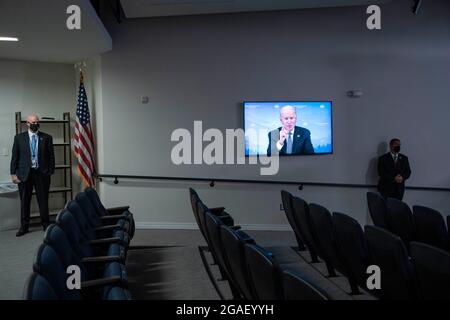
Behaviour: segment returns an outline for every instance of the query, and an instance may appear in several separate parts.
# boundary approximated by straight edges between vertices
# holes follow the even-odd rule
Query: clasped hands
[[[400,184],[401,183],[403,182],[403,178],[402,176],[398,174],[399,175],[395,176],[394,181]]]

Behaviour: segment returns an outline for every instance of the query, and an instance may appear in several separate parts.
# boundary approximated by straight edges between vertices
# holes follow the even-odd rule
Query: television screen
[[[333,152],[332,133],[332,102],[330,101],[262,102],[258,102],[246,101],[244,107],[245,152],[246,156],[279,154],[280,156],[293,155],[329,154]]]

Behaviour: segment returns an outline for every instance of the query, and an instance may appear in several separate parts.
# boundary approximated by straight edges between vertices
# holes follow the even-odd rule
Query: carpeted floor
[[[30,229],[31,232],[21,237],[15,237],[16,230],[0,231],[0,300],[11,299],[21,299],[25,282],[26,279],[31,272],[33,262],[37,249],[42,242],[44,231],[43,233],[42,227],[34,227]]]
[[[136,299],[220,299],[209,279],[202,263],[198,247],[206,245],[198,230],[137,230],[128,257],[128,264],[127,268],[130,279],[130,287]],[[21,299],[26,278],[31,273],[33,260],[38,247],[42,243],[43,233],[41,228],[31,228],[31,232],[19,238],[15,236],[16,230],[0,231],[0,300]],[[295,239],[292,232],[272,231],[247,231],[262,246],[275,246],[280,245],[295,246]],[[219,282],[220,289],[226,296],[230,296],[227,282]],[[218,276],[218,271],[213,273]],[[139,287],[140,283],[146,283]]]
[[[209,279],[202,262],[198,248],[194,247],[156,247],[150,248],[133,249],[129,251],[127,261],[127,268],[129,279],[129,288],[133,295],[133,299],[144,300],[218,300],[219,297]],[[228,286],[226,282],[222,282],[221,291],[229,292]]]

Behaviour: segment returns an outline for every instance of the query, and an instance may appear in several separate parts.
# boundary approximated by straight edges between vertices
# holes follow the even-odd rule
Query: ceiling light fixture
[[[13,41],[15,42],[20,40],[16,37],[4,37],[0,36],[0,41]]]

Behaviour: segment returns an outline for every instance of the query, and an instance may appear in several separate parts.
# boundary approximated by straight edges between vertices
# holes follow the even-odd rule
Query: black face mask
[[[31,124],[30,125],[30,129],[32,132],[36,132],[39,128],[39,123],[33,123]]]
[[[399,153],[400,151],[400,146],[395,146],[394,145],[393,150],[395,153]]]

